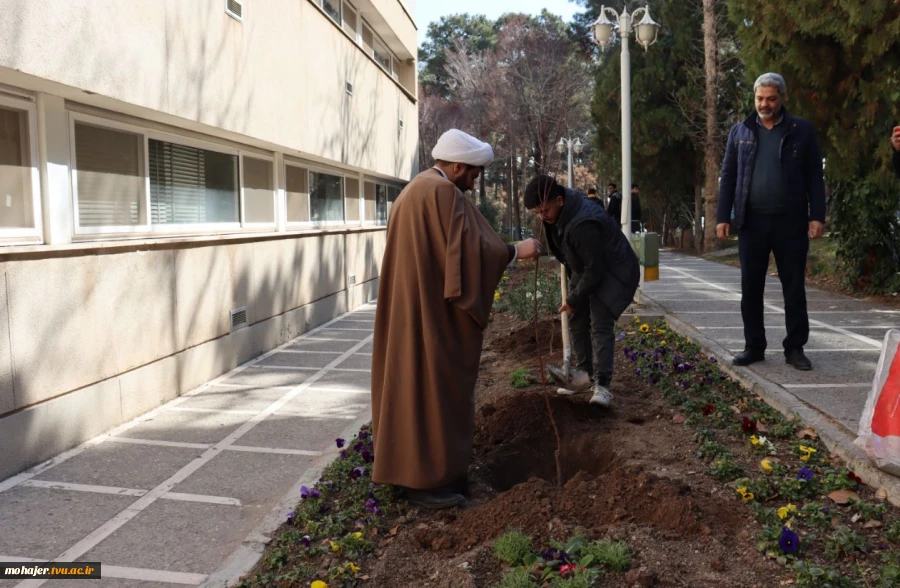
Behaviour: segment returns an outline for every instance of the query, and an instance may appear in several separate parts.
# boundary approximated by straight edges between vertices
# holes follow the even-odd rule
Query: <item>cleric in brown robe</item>
[[[464,192],[474,188],[476,178],[493,159],[492,147],[454,128],[441,136],[431,153],[437,164],[414,178],[394,201],[387,229],[387,241],[381,270],[375,325],[372,367],[372,402],[375,455],[373,481],[404,487],[411,504],[432,508],[454,507],[466,501],[458,486],[464,485],[473,447],[475,382],[478,374],[483,338],[496,288],[507,265],[517,257],[538,257],[540,245],[532,238],[510,246],[503,242]]]

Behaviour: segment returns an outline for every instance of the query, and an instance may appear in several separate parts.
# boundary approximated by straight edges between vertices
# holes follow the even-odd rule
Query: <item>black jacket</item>
[[[617,319],[632,302],[640,277],[640,268],[638,260],[616,221],[600,207],[590,204],[585,196],[572,190],[566,189],[565,203],[555,224],[544,224],[551,252],[565,265],[572,279],[566,301],[573,309],[585,308],[590,295],[596,295]]]
[[[608,214],[614,219],[617,224],[621,225],[622,196],[618,191],[614,191],[609,197],[609,201],[607,207]]]
[[[788,129],[781,141],[779,156],[785,184],[787,214],[825,223],[825,190],[822,158],[812,124],[803,119],[792,116],[783,108],[784,121]],[[740,228],[744,223],[755,161],[757,145],[757,112],[734,126],[729,134],[720,176],[717,213],[717,223],[730,223],[733,208],[735,225]]]
[[[895,150],[893,154],[893,165],[896,176],[900,179],[900,151]]]

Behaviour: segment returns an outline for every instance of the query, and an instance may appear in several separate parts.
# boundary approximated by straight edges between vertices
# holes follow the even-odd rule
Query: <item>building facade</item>
[[[389,204],[417,170],[416,31],[411,0],[0,0],[0,183],[0,480],[141,414],[376,296]]]

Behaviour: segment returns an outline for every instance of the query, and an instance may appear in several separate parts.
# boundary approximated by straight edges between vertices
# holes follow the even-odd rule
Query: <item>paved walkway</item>
[[[886,331],[900,326],[900,310],[812,288],[806,288],[811,331],[805,351],[813,363],[813,371],[801,372],[786,364],[783,355],[782,341],[786,334],[783,296],[777,276],[767,278],[765,297],[765,320],[768,348],[765,361],[743,368],[730,368],[731,358],[744,348],[742,320],[740,312],[740,269],[673,252],[662,252],[660,258],[660,280],[647,283],[643,290],[644,300],[651,308],[657,305],[668,317],[671,325],[720,356],[726,369],[774,404],[802,418],[806,423],[815,427],[829,447],[850,462],[852,467],[868,471],[872,485],[892,485],[892,501],[900,502],[900,480],[885,475],[871,467],[863,454],[852,445],[872,382]]]
[[[806,289],[811,329],[805,352],[814,364],[813,372],[801,372],[785,364],[782,343],[785,334],[783,294],[777,276],[767,278],[765,297],[765,323],[769,348],[764,362],[755,364],[746,369],[784,388],[803,401],[831,417],[850,432],[855,433],[870,389],[885,333],[889,328],[900,328],[900,309],[895,309],[812,288]],[[695,328],[730,354],[736,354],[744,348],[740,301],[740,269],[681,254],[662,252],[661,258],[660,280],[646,284],[644,294],[675,317]]]
[[[332,439],[350,436],[370,418],[370,371],[374,305],[367,305],[318,328],[129,423],[19,475],[0,482],[0,561],[101,561],[103,580],[0,580],[0,586],[92,587],[153,587],[195,585],[220,586],[239,577],[252,566],[270,534],[299,499],[299,485],[314,483],[337,450]]]

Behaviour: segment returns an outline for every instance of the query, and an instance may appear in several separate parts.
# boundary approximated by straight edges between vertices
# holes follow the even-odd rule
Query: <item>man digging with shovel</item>
[[[612,395],[609,390],[613,372],[615,333],[615,322],[632,302],[639,283],[640,269],[638,260],[626,238],[619,228],[619,222],[600,208],[589,203],[584,195],[559,185],[551,176],[541,175],[533,179],[525,189],[524,201],[526,208],[536,213],[543,223],[550,250],[565,268],[570,283],[559,312],[571,315],[569,327],[577,365],[571,368],[566,357],[562,367],[550,366],[548,371],[563,387],[558,392],[565,395],[591,390],[593,395],[589,403],[605,407],[611,405]]]

